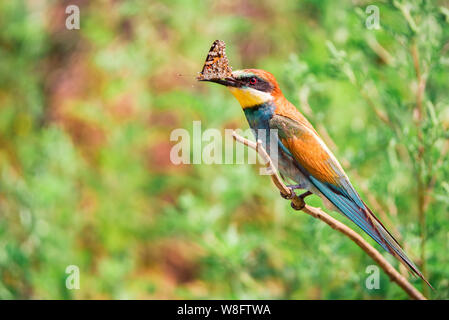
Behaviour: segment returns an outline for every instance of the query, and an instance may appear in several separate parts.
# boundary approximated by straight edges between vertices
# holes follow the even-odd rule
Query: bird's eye
[[[257,78],[253,77],[251,78],[250,78],[249,82],[252,86],[253,85],[257,83]]]

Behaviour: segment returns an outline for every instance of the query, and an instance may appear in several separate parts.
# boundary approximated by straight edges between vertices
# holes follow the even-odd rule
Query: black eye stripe
[[[261,82],[265,81],[260,78],[256,76],[246,76],[243,78],[242,79],[244,82],[249,84],[250,83],[252,79],[256,79],[258,83],[259,82]]]
[[[244,84],[249,87],[260,91],[267,92],[271,92],[271,91],[273,88],[273,86],[268,82],[264,80],[259,77],[255,76],[249,76],[241,79]],[[252,84],[250,80],[254,78],[257,80],[256,83]]]

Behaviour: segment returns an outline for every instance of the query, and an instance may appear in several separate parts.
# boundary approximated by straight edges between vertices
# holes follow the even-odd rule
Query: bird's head
[[[206,80],[207,81],[218,83],[226,86],[236,98],[243,108],[249,108],[263,104],[274,100],[277,96],[281,94],[278,84],[274,76],[270,73],[266,71],[257,69],[244,69],[232,72],[232,76],[224,79]]]

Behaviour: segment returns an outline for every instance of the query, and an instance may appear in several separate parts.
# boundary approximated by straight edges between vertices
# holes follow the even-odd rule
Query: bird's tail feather
[[[399,244],[383,225],[380,221],[359,197],[357,202],[350,197],[346,195],[340,190],[334,187],[332,188],[311,176],[310,179],[313,184],[323,195],[329,201],[342,213],[356,224],[376,241],[380,245],[387,251],[399,260],[411,273],[420,277],[424,281],[433,289],[433,288],[413,262],[409,259],[404,251]]]
[[[394,237],[390,233],[371,211],[368,207],[366,207],[370,215],[373,219],[373,223],[387,246],[389,250],[388,251],[400,261],[412,274],[416,275],[426,282],[427,285],[433,289],[431,285],[411,259],[407,256],[405,252]]]

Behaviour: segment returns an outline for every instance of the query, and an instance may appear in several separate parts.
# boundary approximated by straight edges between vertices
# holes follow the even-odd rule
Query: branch
[[[425,162],[424,157],[426,150],[425,151],[424,135],[422,125],[424,119],[425,113],[423,113],[423,99],[426,87],[426,79],[427,75],[422,72],[420,65],[420,60],[418,48],[415,40],[411,47],[411,52],[418,84],[416,95],[416,105],[414,109],[414,118],[417,131],[418,145],[418,150],[415,167],[416,167],[417,185],[417,196],[418,214],[420,227],[421,245],[421,266],[422,274],[426,277],[427,275],[425,255],[426,257],[426,240],[427,236],[426,223],[426,195],[429,191],[429,185],[425,183],[423,176],[425,173],[422,163]],[[428,288],[426,287],[424,292],[428,292]]]
[[[320,209],[305,204],[303,199],[298,196],[289,188],[285,185],[278,174],[276,169],[271,159],[266,151],[263,147],[261,141],[253,142],[248,140],[233,132],[233,138],[237,141],[253,149],[262,157],[265,162],[267,167],[270,172],[272,180],[283,196],[291,198],[292,207],[296,210],[300,210],[324,222],[334,229],[345,235],[353,241],[373,259],[385,272],[389,276],[391,280],[398,284],[411,298],[418,300],[425,300],[427,299],[381,255],[376,249],[363,239],[360,235],[344,224],[335,219]]]

